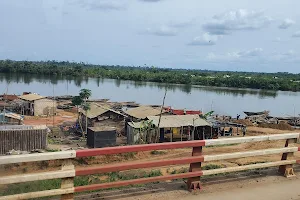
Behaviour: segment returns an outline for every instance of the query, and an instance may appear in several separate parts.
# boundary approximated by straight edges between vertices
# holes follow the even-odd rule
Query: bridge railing
[[[0,200],[21,199],[28,199],[40,197],[54,196],[61,195],[61,199],[73,199],[74,193],[126,186],[136,184],[141,184],[159,181],[187,178],[187,185],[190,190],[201,189],[200,177],[204,175],[208,175],[270,167],[279,166],[279,172],[286,177],[294,176],[293,168],[293,164],[300,163],[300,160],[295,160],[287,159],[295,152],[299,151],[300,147],[289,147],[289,144],[299,142],[299,133],[288,133],[282,134],[231,138],[208,140],[200,140],[180,142],[152,144],[125,146],[112,147],[93,149],[79,150],[21,155],[3,156],[0,157],[0,165],[17,163],[43,161],[56,160],[63,160],[62,165],[60,170],[46,172],[4,176],[0,177],[0,185],[4,185],[18,183],[43,180],[56,179],[62,179],[61,188],[57,189],[25,193],[6,196],[1,196]],[[110,164],[93,167],[76,168],[72,163],[72,159],[76,158],[94,156],[107,155],[132,152],[185,148],[192,147],[192,155],[188,157],[176,158],[165,160],[157,160],[141,162],[126,162],[118,164]],[[181,165],[184,164],[190,164],[189,172],[185,173],[160,176],[147,178],[143,178],[105,183],[88,185],[74,187],[74,177],[87,175],[121,171],[134,169],[151,168],[173,165]],[[265,149],[241,152],[227,153],[215,155],[203,155],[202,150],[203,146],[224,145],[268,141],[274,141],[277,140],[285,140],[285,146],[282,148],[277,148]],[[281,160],[273,162],[245,165],[241,166],[207,170],[201,170],[201,165],[203,162],[259,156],[271,155],[272,154],[282,154]]]

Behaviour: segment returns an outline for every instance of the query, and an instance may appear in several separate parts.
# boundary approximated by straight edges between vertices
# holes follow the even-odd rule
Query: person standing
[[[245,136],[246,132],[246,126],[243,126],[242,128],[243,138]]]

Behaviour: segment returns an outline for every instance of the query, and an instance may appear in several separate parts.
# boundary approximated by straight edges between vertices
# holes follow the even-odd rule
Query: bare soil
[[[55,127],[56,126],[61,124],[66,121],[70,121],[75,122],[77,118],[77,114],[72,112],[69,112],[62,110],[57,109],[57,115],[53,117],[53,116],[46,117],[26,116],[25,115],[24,124],[27,125],[42,125],[40,124],[46,125],[53,126],[53,123]]]
[[[184,181],[163,182],[156,184],[148,184],[142,187],[135,187],[119,190],[109,190],[98,192],[94,192],[90,194],[78,194],[75,199],[78,200],[88,200],[86,199],[95,200],[158,200],[172,200],[176,199],[185,200],[196,200],[200,199],[211,200],[230,200],[237,199],[250,200],[254,199],[261,200],[300,200],[300,192],[298,189],[300,182],[300,177],[295,177],[288,179],[277,174],[277,168],[270,168],[272,169],[230,174],[223,176],[216,176],[201,178],[202,182],[202,191],[191,192],[187,191]],[[300,176],[300,167],[295,168],[297,176]]]

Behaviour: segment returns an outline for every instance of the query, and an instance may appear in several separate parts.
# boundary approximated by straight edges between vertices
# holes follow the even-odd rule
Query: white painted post
[[[61,189],[67,189],[74,188],[74,177],[69,177],[67,178],[63,178],[61,184]],[[75,170],[75,168],[73,164],[71,159],[65,159],[67,160],[63,160],[62,166],[62,170]],[[74,198],[74,194],[72,193],[70,194],[65,194],[61,195],[61,200],[73,200]]]

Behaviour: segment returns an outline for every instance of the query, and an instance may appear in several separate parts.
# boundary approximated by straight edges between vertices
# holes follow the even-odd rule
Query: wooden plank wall
[[[32,129],[33,130],[0,130],[0,155],[6,154],[9,151],[13,149],[16,150],[25,151],[29,151],[36,149],[45,149],[47,146],[47,133],[46,129],[40,129],[36,130]]]

